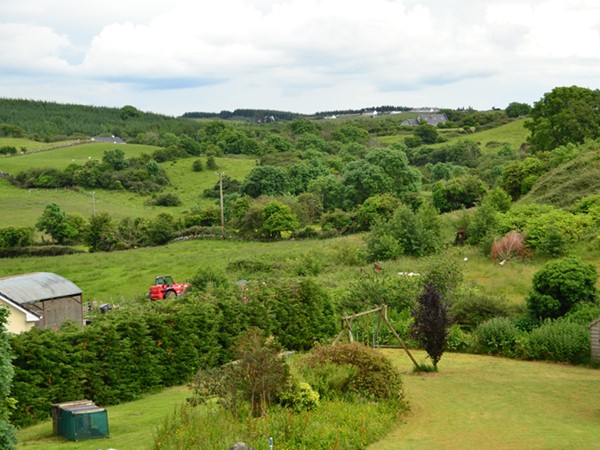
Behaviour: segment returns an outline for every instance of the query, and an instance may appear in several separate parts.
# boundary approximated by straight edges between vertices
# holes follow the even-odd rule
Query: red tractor
[[[172,298],[178,296],[183,295],[190,286],[190,283],[174,283],[172,276],[156,276],[154,285],[150,286],[148,295],[151,300],[161,300],[167,298]]]

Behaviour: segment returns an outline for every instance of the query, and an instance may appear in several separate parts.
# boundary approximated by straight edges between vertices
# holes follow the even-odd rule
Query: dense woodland
[[[504,111],[442,110],[449,121],[436,127],[423,122],[412,128],[401,124],[412,113],[380,114],[377,118],[336,112],[337,120],[327,120],[269,111],[239,110],[214,117],[192,112],[179,119],[141,112],[134,107],[102,108],[0,99],[0,136],[50,142],[85,140],[98,135],[118,135],[128,143],[152,145],[155,151],[130,159],[118,147],[105,152],[101,161],[66,164],[64,169],[37,167],[4,175],[19,189],[97,189],[132,192],[146,197],[165,210],[152,219],[133,217],[117,221],[104,211],[87,219],[63,210],[59,204],[48,204],[35,225],[0,228],[0,245],[4,256],[36,254],[45,246],[53,253],[75,251],[108,252],[202,237],[254,240],[319,239],[363,233],[365,249],[347,257],[357,266],[371,265],[374,269],[345,290],[332,292],[310,279],[323,268],[311,258],[294,275],[263,287],[259,282],[243,292],[218,271],[201,270],[194,279],[195,292],[171,304],[135,304],[135,323],[127,307],[108,315],[95,317],[89,327],[67,326],[59,332],[41,329],[10,338],[15,368],[13,395],[20,400],[12,420],[20,426],[46,417],[50,403],[81,395],[109,404],[130,400],[146,391],[187,381],[199,369],[229,362],[234,341],[242,331],[259,325],[289,350],[305,351],[334,337],[338,317],[386,302],[403,338],[416,347],[426,348],[436,364],[445,349],[583,364],[589,363],[589,322],[599,315],[596,268],[578,258],[574,248],[597,248],[600,241],[600,183],[596,176],[600,159],[600,92],[574,86],[555,88],[532,106],[513,101]],[[461,283],[460,270],[442,255],[452,246],[473,246],[495,262],[542,258],[548,263],[535,275],[531,292],[520,307]],[[186,212],[175,217],[168,208],[182,201],[172,192],[165,162],[192,159],[194,171],[218,171],[215,157],[253,158],[258,162],[243,180],[227,177],[202,193],[214,206],[189,205]],[[423,277],[408,278],[379,275],[379,263],[405,257],[428,258]],[[528,133],[518,145],[501,137],[482,146],[474,137],[477,132],[522,122]],[[249,258],[227,268],[251,273],[256,279],[275,270],[272,262]],[[440,323],[424,323],[417,306],[433,308],[445,317]],[[18,158],[23,149],[5,150],[6,158]],[[48,358],[43,360],[28,357],[44,348]],[[389,343],[394,338],[384,333],[380,339]],[[432,343],[426,337],[435,335],[440,339]],[[408,110],[389,106],[389,111]]]

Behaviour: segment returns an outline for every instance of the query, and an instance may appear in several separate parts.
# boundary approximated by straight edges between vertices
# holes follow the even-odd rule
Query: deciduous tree
[[[62,245],[70,242],[76,238],[79,234],[79,231],[74,224],[70,222],[65,212],[63,212],[58,204],[53,203],[46,206],[42,215],[36,223],[36,228],[50,235],[54,242]]]
[[[537,101],[530,112],[531,120],[525,123],[525,127],[532,131],[528,141],[536,151],[549,151],[559,146],[571,143],[582,143],[586,138],[595,139],[600,137],[600,90],[593,90],[576,86],[557,87]]]

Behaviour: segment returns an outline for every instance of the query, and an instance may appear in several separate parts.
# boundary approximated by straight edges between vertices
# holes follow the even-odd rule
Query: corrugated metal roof
[[[33,273],[0,278],[0,293],[4,296],[19,304],[25,304],[39,301],[78,295],[82,294],[81,289],[72,282],[61,276],[53,273],[43,272]]]

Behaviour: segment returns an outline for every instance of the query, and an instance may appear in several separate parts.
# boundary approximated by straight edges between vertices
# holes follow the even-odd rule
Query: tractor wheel
[[[165,298],[167,299],[171,299],[175,297],[176,297],[176,293],[173,291],[169,291],[165,294]]]

